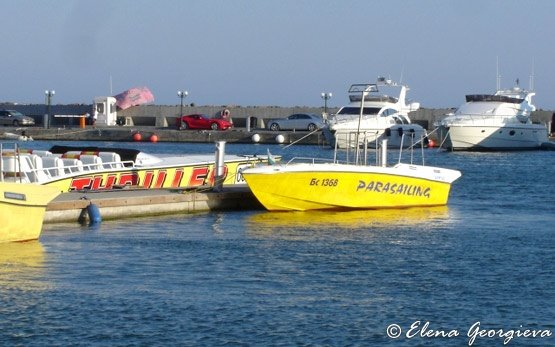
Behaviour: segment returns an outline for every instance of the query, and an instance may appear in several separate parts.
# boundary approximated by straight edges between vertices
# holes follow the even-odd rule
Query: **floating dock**
[[[103,220],[174,214],[224,210],[263,209],[247,186],[238,186],[236,187],[225,187],[220,191],[214,190],[210,187],[191,190],[165,189],[127,189],[104,191],[87,191],[63,193],[47,205],[44,223],[51,223],[82,222],[86,215],[87,207],[91,204],[97,205]]]

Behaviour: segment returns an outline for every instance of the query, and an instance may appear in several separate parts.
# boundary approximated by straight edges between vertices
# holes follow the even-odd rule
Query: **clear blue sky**
[[[555,110],[555,0],[522,1],[372,0],[109,0],[0,0],[2,18],[0,86],[0,100],[22,103],[44,103],[44,89],[55,89],[54,103],[91,103],[94,96],[115,94],[135,86],[147,86],[154,94],[156,104],[178,104],[177,89],[188,90],[189,96],[184,102],[200,105],[322,106],[321,92],[333,92],[330,106],[340,106],[347,101],[347,90],[350,84],[372,82],[381,75],[402,81],[410,86],[409,97],[427,107],[455,107],[463,103],[465,94],[494,92],[496,85],[496,62],[498,58],[502,87],[512,87],[518,77],[523,87],[529,87],[529,77],[534,69],[537,108]]]

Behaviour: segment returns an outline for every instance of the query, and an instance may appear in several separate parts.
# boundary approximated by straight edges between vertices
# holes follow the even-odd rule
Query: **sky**
[[[327,106],[338,107],[348,103],[348,87],[354,83],[373,83],[381,75],[410,86],[408,97],[427,108],[456,107],[463,103],[465,94],[494,93],[499,73],[502,88],[513,88],[518,77],[521,87],[530,88],[530,77],[533,73],[534,102],[539,109],[555,110],[555,0],[462,0],[458,1],[442,0],[173,0],[0,0],[2,17],[0,85],[0,102],[45,103],[45,90],[55,90],[53,104],[92,103],[93,97],[114,95],[132,87],[147,86],[155,96],[155,105],[179,105],[178,90],[189,91],[184,103],[200,105],[279,106],[323,106],[322,92],[333,93]]]

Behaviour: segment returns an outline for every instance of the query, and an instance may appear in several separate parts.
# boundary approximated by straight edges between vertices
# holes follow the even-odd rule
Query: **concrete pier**
[[[99,209],[103,220],[150,216],[209,211],[255,209],[263,209],[247,186],[240,186],[236,187],[225,187],[222,191],[216,192],[211,190],[211,187],[189,190],[161,189],[128,189],[94,192],[71,192],[62,194],[48,204],[44,220],[45,223],[51,223],[78,222],[89,204],[95,204]]]
[[[110,141],[129,142],[134,141],[134,134],[140,133],[142,142],[149,142],[152,135],[156,135],[156,142],[180,142],[203,143],[213,143],[219,141],[225,141],[229,143],[278,143],[277,136],[282,134],[284,145],[299,141],[298,144],[324,144],[325,139],[321,131],[311,134],[307,131],[272,131],[260,129],[249,131],[239,128],[224,131],[206,130],[180,130],[173,128],[162,128],[146,126],[140,127],[123,127],[119,126],[96,128],[88,126],[84,129],[74,128],[55,128],[45,129],[37,127],[32,127],[20,129],[5,127],[5,131],[20,135],[23,129],[26,136],[31,136],[34,140],[83,141]],[[252,138],[257,135],[257,142]],[[0,140],[2,137],[2,132],[0,132]]]

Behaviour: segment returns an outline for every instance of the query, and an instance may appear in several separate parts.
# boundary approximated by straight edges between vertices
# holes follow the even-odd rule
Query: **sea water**
[[[506,153],[450,153],[427,148],[425,158],[427,164],[461,170],[464,175],[453,184],[448,207],[376,211],[273,213],[255,210],[187,214],[106,222],[93,227],[71,224],[46,224],[38,242],[0,245],[0,345],[42,346],[59,345],[129,346],[281,346],[304,345],[327,346],[450,346],[555,345],[555,212],[555,153],[538,151]],[[288,159],[297,156],[332,157],[332,151],[315,146],[241,145],[226,144],[227,153],[266,155],[267,151]],[[152,153],[178,154],[215,152],[212,144],[127,144],[103,143],[99,145],[139,148]],[[33,148],[47,149],[52,143],[36,141]],[[421,163],[420,151],[414,152],[414,162]],[[396,152],[390,151],[390,163],[397,161]],[[410,152],[404,153],[403,158],[410,161]]]

